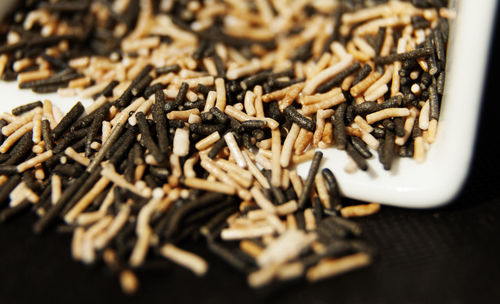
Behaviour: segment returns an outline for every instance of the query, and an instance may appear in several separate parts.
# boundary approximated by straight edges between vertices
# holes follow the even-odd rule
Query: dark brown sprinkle
[[[123,169],[123,174],[125,178],[129,183],[133,183],[135,178],[135,173],[136,165],[134,162],[134,153],[132,149],[131,148],[127,156],[126,162],[126,166],[124,170]]]
[[[433,54],[434,50],[431,48],[426,47],[424,48],[418,48],[412,51],[406,52],[407,53],[402,53],[392,54],[387,56],[381,57],[376,57],[373,61],[377,64],[387,64],[391,63],[395,61],[406,61],[421,58],[426,58]]]
[[[317,88],[317,92],[320,93],[324,93],[339,85],[345,78],[360,69],[361,65],[360,66],[359,62],[356,62],[351,65],[336,75],[332,78],[321,85]]]
[[[105,157],[108,159],[110,159],[114,153],[122,144],[125,138],[128,137],[125,135],[131,131],[135,131],[134,132],[137,130],[131,130],[131,128],[137,129],[137,126],[132,127],[130,124],[126,123],[125,128],[125,132],[120,134],[112,145],[110,149],[105,153]]]
[[[17,116],[29,111],[33,109],[38,107],[42,107],[43,105],[41,101],[38,101],[34,102],[22,105],[12,109],[12,111],[11,109],[12,114]]]
[[[202,59],[204,56],[206,50],[209,46],[211,44],[208,40],[204,40],[202,39],[198,44],[198,45],[192,56],[193,59],[198,60]]]
[[[51,150],[54,148],[54,144],[52,138],[49,121],[45,119],[43,119],[42,122],[42,137],[45,145],[45,149],[47,150]]]
[[[358,83],[371,73],[372,69],[371,65],[367,64],[365,64],[360,70],[356,76],[355,77],[352,85],[354,86],[355,85]]]
[[[237,120],[230,116],[228,116],[229,122],[229,126],[232,131],[234,131],[234,134],[238,143],[239,143],[239,134],[244,131],[242,127],[241,128],[241,123]]]
[[[296,194],[295,190],[291,184],[285,191],[286,200],[289,201],[293,200],[297,200],[298,198],[297,194]]]
[[[442,96],[444,93],[445,76],[445,72],[444,71],[440,73],[439,74],[436,81],[436,90],[438,94]]]
[[[404,120],[400,117],[396,117],[393,119],[394,123],[394,131],[397,137],[403,137],[405,133],[404,126]]]
[[[155,125],[156,129],[156,133],[158,141],[158,145],[161,152],[166,153],[169,151],[169,146],[170,144],[168,132],[168,123],[165,114],[164,110],[165,98],[162,90],[160,90],[155,92],[155,103],[152,107],[153,118],[156,123]]]
[[[405,92],[404,96],[403,97],[403,105],[405,105],[405,106],[410,104],[414,104],[414,103],[416,99],[415,95],[408,89],[408,92]],[[402,89],[403,93],[405,90],[404,86]]]
[[[425,72],[421,74],[420,80],[420,84],[419,84],[422,89],[422,90],[426,90],[428,87],[432,82],[433,78],[432,74]]]
[[[145,99],[149,99],[152,95],[158,92],[164,93],[163,92],[163,90],[165,87],[166,86],[161,83],[158,83],[150,85],[144,90],[143,95]]]
[[[292,68],[290,68],[279,72],[275,72],[268,77],[271,79],[277,79],[283,77],[293,78],[295,75],[295,70]]]
[[[35,93],[43,94],[48,93],[55,93],[57,92],[59,88],[63,88],[67,86],[67,83],[65,82],[61,83],[51,85],[43,86],[39,86],[32,88],[32,91]]]
[[[135,97],[137,97],[141,95],[151,82],[153,79],[154,78],[150,75],[147,75],[141,79],[131,91],[132,95]]]
[[[160,149],[156,143],[153,139],[149,125],[145,118],[145,114],[139,111],[136,115],[137,124],[139,128],[141,135],[141,139],[150,152],[158,162],[163,162],[165,159],[165,155]]]
[[[304,212],[301,210],[300,210],[294,214],[297,225],[297,228],[300,230],[305,230],[305,223]]]
[[[218,124],[212,125],[199,123],[189,124],[190,133],[191,132],[202,135],[207,136],[215,132],[217,132],[222,133],[226,128],[227,127],[223,124]]]
[[[33,132],[29,131],[24,135],[8,153],[9,157],[3,164],[6,165],[16,165],[25,160],[31,153],[32,148],[34,144],[32,140]]]
[[[202,112],[200,115],[200,117],[203,123],[209,123],[214,119],[214,115],[212,113],[208,112]]]
[[[174,73],[178,72],[180,70],[180,66],[177,64],[172,64],[174,65],[169,65],[161,67],[156,68],[155,71],[157,75],[159,75],[169,73],[171,72]]]
[[[151,64],[147,64],[139,73],[136,77],[122,94],[116,101],[115,103],[118,107],[118,108],[122,109],[129,105],[132,100],[133,96],[132,91],[141,81],[144,77],[145,77],[152,71],[153,67]]]
[[[334,126],[333,131],[333,136],[335,140],[337,148],[343,150],[347,149],[346,148],[347,142],[347,137],[345,129],[344,119],[347,106],[347,104],[345,103],[341,103],[337,108],[333,116],[332,117],[332,122]]]
[[[168,123],[169,127],[175,129],[179,128],[183,128],[187,125],[186,124],[184,121],[176,119],[172,120],[168,120]]]
[[[57,139],[61,137],[65,131],[69,129],[74,122],[79,118],[84,111],[85,109],[81,102],[77,102],[71,109],[61,120],[57,125],[52,131],[52,137],[53,139]]]
[[[224,78],[226,75],[224,64],[222,60],[219,55],[215,52],[212,56],[213,59],[216,67],[217,72],[217,76],[220,77]]]
[[[195,87],[195,92],[199,93],[205,96],[212,90],[211,88],[202,84],[198,84],[196,88]]]
[[[357,137],[353,136],[350,137],[353,147],[361,154],[361,156],[367,159],[372,157],[372,154],[364,141]]]
[[[94,111],[86,115],[84,115],[80,118],[70,127],[70,131],[73,132],[76,130],[88,127],[92,124],[95,114],[96,116],[99,110],[104,108],[106,110],[101,110],[106,113],[107,116],[112,105],[109,103],[104,103],[104,104]]]
[[[122,136],[123,139],[120,141],[120,145],[118,146],[116,150],[114,150],[112,155],[109,160],[109,162],[115,166],[118,166],[125,156],[127,156],[133,144],[135,143],[136,139],[136,135],[138,131],[137,128],[132,127],[128,129],[127,130]]]
[[[223,124],[227,122],[228,118],[228,116],[217,107],[213,107],[208,111],[213,115],[214,119],[214,122],[218,124]]]
[[[300,78],[288,80],[279,80],[275,78],[271,78],[264,84],[266,85],[272,90],[278,90],[286,88],[295,84],[300,83],[305,81],[305,78]],[[241,95],[244,96],[244,92],[242,92]]]
[[[186,101],[183,106],[185,110],[197,108],[198,109],[202,112],[205,106],[206,102],[205,100],[198,100],[193,102],[189,101]]]
[[[366,160],[354,147],[349,141],[347,144],[346,150],[348,154],[354,161],[361,170],[366,171],[368,168],[368,164]]]
[[[98,135],[100,133],[98,132],[102,130],[102,124],[108,112],[106,108],[99,108],[94,116],[92,123],[89,128],[86,136],[85,149],[85,156],[88,157],[91,155],[91,145],[92,143]]]
[[[70,68],[68,64],[68,63],[63,60],[62,59],[47,55],[48,54],[43,53],[39,55],[42,58],[50,64],[54,69],[65,70]]]
[[[291,106],[286,107],[284,111],[286,117],[298,125],[302,128],[307,130],[313,133],[316,127],[316,126],[315,122],[311,119],[299,113],[296,108],[292,105],[289,105]]]
[[[382,126],[386,129],[393,131],[394,131],[395,127],[395,125],[392,119],[384,119],[382,122]]]
[[[299,209],[304,209],[306,205],[311,190],[313,186],[314,180],[315,177],[319,169],[323,155],[323,153],[319,151],[316,151],[314,155],[308,175],[304,184],[304,186],[301,194],[298,201],[298,205]]]
[[[242,128],[251,130],[254,129],[262,129],[266,127],[267,126],[267,122],[263,120],[249,120],[241,122],[241,126]]]
[[[185,82],[183,82],[173,102],[169,102],[164,105],[164,111],[167,113],[176,109],[183,104],[184,104],[186,97],[187,92],[189,88],[189,85]]]
[[[14,165],[0,165],[0,175],[13,175],[17,173],[17,167]]]
[[[72,132],[70,132],[60,140],[59,141],[53,149],[54,154],[57,154],[64,151],[65,149],[81,139],[86,137],[88,133],[88,129],[82,129]]]
[[[433,81],[428,90],[429,94],[430,111],[430,115],[431,119],[439,120],[440,109],[440,105],[439,98],[436,86],[437,82],[433,77]]]
[[[378,30],[377,34],[374,39],[374,46],[375,54],[379,55],[384,41],[386,36],[387,28],[385,27],[380,27]]]
[[[109,97],[112,96],[113,89],[119,84],[119,82],[115,80],[112,80],[102,91],[92,96],[92,97],[94,100],[100,97],[101,96]]]
[[[400,95],[396,95],[386,100],[382,103],[380,104],[378,109],[376,111],[388,108],[401,107],[401,106],[403,102],[403,97]]]
[[[278,102],[274,100],[268,103],[267,111],[265,111],[266,117],[269,117],[278,122],[282,122],[285,112],[283,114],[280,109]],[[298,115],[298,113],[296,110],[295,113],[296,111]]]
[[[414,125],[412,131],[412,138],[421,137],[422,135],[422,129],[420,129],[418,120],[415,120]]]
[[[391,168],[395,152],[395,135],[393,131],[388,129],[385,132],[385,138],[383,142],[382,148],[382,152],[380,157],[385,170],[390,170]]]
[[[226,94],[226,104],[231,105],[235,104],[236,100],[236,96],[241,90],[241,86],[240,88],[239,84],[234,81],[227,81],[225,82]]]
[[[267,80],[271,75],[272,77],[272,71],[266,70],[258,73],[254,75],[250,76],[247,77],[240,82],[240,85],[243,90],[248,90],[252,89],[255,85],[261,84]]]
[[[444,64],[446,60],[446,52],[445,45],[443,41],[443,37],[442,32],[439,28],[435,28],[433,31],[433,40],[436,52],[436,56],[440,63]]]
[[[87,168],[86,170],[87,172],[91,172],[96,169],[104,158],[106,154],[111,148],[113,144],[117,139],[120,135],[124,127],[124,126],[119,123],[114,127],[114,128],[111,133],[106,142],[103,143],[98,153],[92,158],[91,162]]]
[[[342,207],[341,196],[340,189],[334,174],[333,173],[330,169],[326,168],[324,168],[321,173],[322,173],[323,177],[325,180],[327,189],[328,189],[330,201],[331,208],[336,212],[338,212]],[[327,209],[324,209],[325,213],[327,213]]]
[[[69,81],[78,78],[82,77],[82,74],[77,73],[71,68],[67,68],[56,73],[52,75],[48,78],[44,79],[25,82],[19,84],[19,88],[30,88],[42,92],[54,89],[61,87],[65,87]]]
[[[445,45],[447,45],[449,38],[449,23],[447,19],[445,18],[439,18],[438,20],[438,24],[436,28],[439,29],[440,32],[442,37],[443,43]]]
[[[428,56],[427,61],[429,65],[429,74],[433,76],[433,75],[437,74],[440,70],[440,69],[436,60],[435,47],[432,41],[432,36],[428,36],[425,41],[425,44],[426,48],[429,48],[434,50],[434,52]]]

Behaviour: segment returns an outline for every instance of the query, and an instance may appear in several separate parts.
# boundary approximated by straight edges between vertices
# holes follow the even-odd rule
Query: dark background
[[[461,193],[454,202],[445,208],[421,211],[383,207],[379,214],[362,220],[366,240],[378,249],[379,254],[373,266],[314,284],[296,282],[256,292],[248,288],[244,277],[210,254],[201,243],[186,247],[209,259],[210,270],[204,278],[198,278],[188,271],[173,265],[161,270],[145,270],[138,273],[141,286],[137,296],[126,296],[121,292],[117,277],[101,265],[85,266],[72,260],[70,252],[70,237],[50,232],[38,237],[31,233],[35,215],[25,215],[0,226],[0,303],[31,303],[49,300],[56,303],[110,303],[114,301],[122,303],[191,302],[214,303],[253,303],[257,301],[277,303],[498,303],[500,296],[500,221],[499,154],[495,144],[498,138],[498,87],[500,62],[496,54],[500,51],[498,23],[491,52],[479,131],[471,171]]]

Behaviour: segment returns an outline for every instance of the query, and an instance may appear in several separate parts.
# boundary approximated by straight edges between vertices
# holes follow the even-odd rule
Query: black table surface
[[[301,281],[257,291],[250,289],[246,283],[246,278],[209,253],[202,242],[187,244],[187,248],[207,258],[211,268],[205,277],[199,278],[183,268],[173,266],[160,270],[145,270],[139,273],[140,289],[135,296],[126,296],[121,292],[117,277],[101,265],[87,266],[70,259],[70,237],[51,232],[36,237],[32,231],[35,215],[24,215],[0,226],[0,303],[33,303],[43,300],[58,303],[160,303],[192,302],[209,303],[253,303],[257,302],[280,303],[498,303],[500,296],[500,185],[500,163],[498,150],[494,145],[497,139],[499,105],[497,84],[500,79],[500,61],[496,55],[500,50],[498,25],[497,23],[490,59],[479,128],[471,170],[461,192],[451,204],[443,208],[428,210],[412,210],[384,207],[379,214],[360,220],[364,228],[366,240],[379,250],[376,259],[372,266],[314,284]]]

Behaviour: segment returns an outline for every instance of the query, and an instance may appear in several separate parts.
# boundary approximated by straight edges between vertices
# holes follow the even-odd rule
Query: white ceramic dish
[[[496,0],[482,0],[480,4],[475,1],[451,1],[456,4],[457,18],[452,23],[449,46],[446,85],[436,142],[430,147],[424,163],[418,164],[410,159],[397,159],[390,171],[384,171],[376,157],[368,161],[370,169],[366,172],[360,171],[353,174],[348,174],[343,170],[348,160],[344,151],[332,149],[324,150],[324,158],[323,167],[329,167],[335,174],[344,195],[351,198],[401,207],[414,208],[424,208],[437,207],[448,203],[459,193],[469,170],[478,122],[482,91],[496,7]],[[0,82],[0,112],[9,111],[14,107],[31,101],[49,99],[63,111],[67,111],[76,103],[77,98],[63,98],[55,94],[37,95],[28,90],[18,90],[16,83]],[[298,167],[300,175],[306,176],[310,164],[304,164]],[[91,100],[80,100],[85,105],[91,104]]]
[[[472,1],[451,1],[457,13],[456,20],[452,20],[447,63],[447,76],[440,117],[437,139],[430,147],[424,163],[419,164],[410,159],[398,159],[390,171],[384,171],[376,156],[370,160],[368,172],[359,171],[353,175],[343,171],[348,159],[345,152],[329,149],[324,151],[325,160],[322,166],[329,167],[335,173],[341,189],[347,197],[401,207],[416,208],[429,208],[442,206],[450,202],[459,193],[468,173],[473,152],[480,111],[482,92],[496,9],[496,0]],[[309,165],[301,165],[301,173],[306,174]]]

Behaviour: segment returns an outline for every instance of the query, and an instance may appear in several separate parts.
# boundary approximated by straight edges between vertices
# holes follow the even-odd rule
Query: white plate
[[[424,163],[419,164],[411,159],[398,159],[390,171],[385,171],[376,156],[370,160],[368,172],[359,171],[350,175],[343,170],[348,160],[346,152],[330,149],[324,150],[324,159],[323,166],[331,169],[336,176],[341,190],[346,197],[400,207],[417,208],[428,208],[441,206],[450,202],[459,193],[469,171],[478,124],[481,99],[496,6],[496,0],[488,0],[476,1],[464,0],[462,1],[451,1],[456,5],[457,18],[452,21],[448,53],[446,81],[436,142],[431,145]],[[299,166],[300,173],[306,176],[309,164]]]
[[[482,91],[496,6],[496,0],[468,1],[456,1],[457,15],[456,20],[452,22],[449,46],[446,85],[436,142],[430,146],[425,163],[419,164],[410,159],[397,159],[390,171],[384,171],[376,157],[368,161],[370,169],[366,172],[360,171],[354,174],[348,174],[343,170],[348,161],[346,152],[333,149],[324,150],[324,159],[323,166],[331,169],[337,177],[343,195],[351,198],[401,207],[416,208],[438,207],[449,202],[459,193],[469,170],[478,122]],[[55,94],[37,95],[28,90],[17,90],[17,84],[0,82],[0,112],[9,111],[14,107],[32,101],[49,99],[63,111],[68,111],[78,98],[63,98]],[[304,164],[298,167],[300,175],[305,177],[310,164]],[[80,100],[86,106],[91,100]]]

